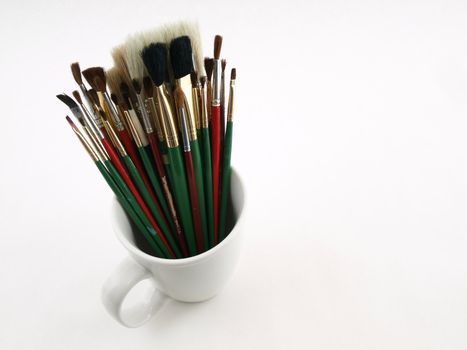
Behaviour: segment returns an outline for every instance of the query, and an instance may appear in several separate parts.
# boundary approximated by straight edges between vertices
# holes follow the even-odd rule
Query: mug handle
[[[102,301],[106,309],[113,318],[123,325],[130,328],[139,327],[145,323],[155,314],[161,309],[168,297],[161,292],[154,286],[151,296],[131,309],[124,312],[123,303],[126,297],[133,287],[143,280],[150,279],[154,282],[151,273],[145,268],[136,262],[131,258],[127,256],[117,267],[105,282],[102,289]]]

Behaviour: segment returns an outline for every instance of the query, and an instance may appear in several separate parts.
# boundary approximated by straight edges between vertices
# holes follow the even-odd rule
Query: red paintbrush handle
[[[193,220],[196,242],[198,253],[203,252],[203,240],[201,220],[200,214],[198,196],[194,168],[191,152],[184,152],[185,163],[186,167],[189,190],[190,195]]]
[[[130,158],[133,162],[141,177],[152,199],[156,205],[165,223],[168,225],[168,223],[165,217],[159,202],[156,197],[150,182],[147,176],[143,166],[139,157],[137,153],[136,147],[131,139],[127,130],[123,128],[123,130],[117,132],[122,143]]]
[[[154,132],[150,133],[147,133],[148,140],[150,145],[153,156],[155,161],[156,167],[156,169],[158,173],[160,178],[162,178],[166,176],[166,174],[162,159],[158,146],[158,141]]]
[[[212,172],[213,200],[214,222],[214,245],[218,244],[218,232],[219,210],[219,195],[220,173],[220,156],[221,152],[220,147],[220,106],[211,106],[211,113],[212,117],[211,122],[211,142]]]
[[[156,231],[169,252],[172,258],[175,258],[175,254],[173,252],[170,246],[166,240],[163,234],[161,234],[162,231],[152,216],[144,201],[137,190],[125,168],[118,155],[111,144],[109,143],[107,139],[102,139],[102,143],[112,163],[115,167],[124,181],[127,186],[134,196],[138,204],[141,208],[153,227]]]

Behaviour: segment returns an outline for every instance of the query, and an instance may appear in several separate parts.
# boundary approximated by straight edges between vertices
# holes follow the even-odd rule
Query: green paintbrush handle
[[[204,169],[203,173],[204,175],[204,192],[207,218],[208,228],[209,244],[209,248],[213,247],[214,241],[214,228],[213,205],[212,179],[212,175],[211,152],[210,145],[209,128],[201,128],[201,138],[202,152],[203,162],[202,162]]]
[[[112,178],[105,166],[101,161],[96,161],[95,164],[116,196],[119,202],[125,211],[127,213],[143,235],[156,256],[166,258],[168,257],[159,246],[155,237],[158,236],[147,220],[145,220],[145,215],[139,208],[130,191],[128,191],[132,199],[128,199],[116,182],[120,182],[120,187],[124,186],[126,189],[126,187],[117,172],[118,178]],[[136,211],[133,207],[136,204]],[[133,202],[133,206],[132,206],[131,202]]]
[[[128,156],[123,156],[122,160],[139,192],[154,218],[158,224],[165,238],[169,243],[175,254],[177,258],[181,258],[182,256],[172,236],[168,227],[165,223],[163,218],[156,206],[145,186],[143,181],[138,171],[131,160]]]
[[[232,143],[233,122],[228,120],[224,140],[224,144],[223,163],[222,168],[221,191],[221,199],[219,213],[219,241],[225,238],[226,232],[226,227],[227,206],[230,193],[230,178],[231,172],[230,165],[231,161]]]
[[[196,184],[198,195],[199,210],[200,212],[202,230],[203,234],[204,250],[205,251],[209,249],[209,243],[208,222],[206,208],[204,184],[203,175],[203,168],[200,150],[198,139],[190,142],[191,152],[194,167]]]
[[[138,147],[138,152],[142,160],[143,164],[152,186],[154,188],[156,196],[158,200],[166,218],[169,223],[172,232],[176,232],[175,228],[166,200],[164,196],[157,176],[154,169],[153,165],[150,160],[147,153],[146,149],[142,147]]]
[[[180,146],[171,148],[168,148],[168,153],[173,182],[173,193],[175,198],[175,202],[187,243],[190,255],[197,255],[195,237],[191,213],[191,209],[184,165],[180,151]]]

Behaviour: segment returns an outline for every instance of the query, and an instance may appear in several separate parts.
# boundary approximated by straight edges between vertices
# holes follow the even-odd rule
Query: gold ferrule
[[[109,122],[110,121],[104,121],[104,126],[111,140],[111,141],[122,157],[127,156],[127,153],[125,149],[119,139],[113,128]]]
[[[133,122],[131,117],[128,111],[124,111],[124,120],[125,120],[127,124],[131,134],[138,148],[143,147],[141,139]]]
[[[164,141],[164,135],[161,124],[159,113],[157,112],[156,105],[156,99],[152,97],[151,97],[146,100],[149,108],[149,113],[152,119],[155,126],[156,132],[157,135],[160,142]]]
[[[119,115],[122,116],[124,116],[125,113],[125,111],[120,105],[116,105],[117,110]],[[122,119],[121,117],[121,122],[126,130],[127,128],[128,130],[128,125],[126,121],[125,117],[123,117]]]
[[[96,152],[95,151],[86,139],[81,133],[79,130],[74,127],[73,126],[73,130],[88,153],[93,160],[95,162],[99,160],[99,158]]]
[[[231,80],[230,84],[229,97],[228,105],[227,118],[228,121],[232,121],[233,119],[234,107],[235,87],[235,80]]]
[[[84,129],[85,131],[88,136],[89,140],[90,140],[93,147],[98,156],[99,156],[103,159],[107,158],[107,154],[100,141],[97,136],[93,133],[92,128],[85,124]]]
[[[192,92],[192,87],[190,75],[189,74],[181,78],[176,80],[176,86],[181,88],[185,96],[185,107],[188,119],[194,118],[194,104]],[[194,119],[193,122],[194,124]]]
[[[178,138],[177,131],[172,111],[169,100],[165,94],[162,86],[160,86],[155,88],[156,94],[155,104],[157,109],[157,113],[159,114],[160,118],[161,126],[167,146],[170,148],[178,147],[179,143]]]
[[[211,122],[212,117],[211,112],[211,107],[210,109],[212,98],[212,85],[210,80],[208,80],[206,86],[206,99],[205,103],[207,110],[208,123]]]
[[[199,100],[200,110],[200,115],[201,127],[204,128],[208,128],[209,126],[208,112],[206,102],[206,89],[202,88],[200,88]]]
[[[194,119],[195,127],[196,129],[200,129],[201,126],[200,113],[199,94],[199,89],[197,88],[192,88],[192,96],[194,112]]]

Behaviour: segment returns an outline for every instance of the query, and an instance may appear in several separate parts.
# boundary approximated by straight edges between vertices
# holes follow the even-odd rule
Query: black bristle
[[[156,86],[162,85],[166,76],[167,66],[167,48],[165,44],[159,43],[153,43],[143,49],[141,55],[143,61],[152,80]]]
[[[192,48],[190,38],[187,36],[182,36],[173,40],[170,44],[170,58],[174,74],[174,79],[179,79],[189,74],[194,71],[193,61]]]
[[[130,90],[128,85],[124,82],[123,81],[120,85],[120,90],[123,100],[124,106],[125,104],[126,109],[130,110],[132,109],[130,99]]]

